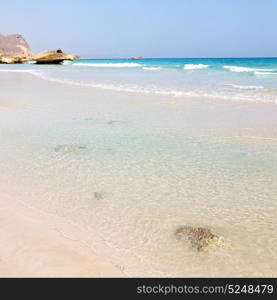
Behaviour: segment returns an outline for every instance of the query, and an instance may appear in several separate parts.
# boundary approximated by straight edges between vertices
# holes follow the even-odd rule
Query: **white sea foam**
[[[209,67],[209,65],[199,64],[185,64],[184,66],[184,70],[191,70],[204,69]]]
[[[163,68],[159,67],[143,67],[144,70],[160,70]]]
[[[277,71],[274,69],[263,69],[251,68],[236,66],[227,66],[227,65],[222,68],[227,69],[232,72],[268,72]]]
[[[222,68],[230,70],[232,72],[254,72],[255,70],[255,69],[243,67],[233,66],[225,66]]]
[[[93,82],[82,82],[59,78],[55,78],[50,74],[43,72],[28,69],[22,70],[14,69],[16,70],[6,69],[2,69],[0,72],[24,73],[28,73],[38,77],[45,80],[58,83],[84,87],[98,88],[108,90],[123,92],[135,93],[150,94],[170,96],[179,97],[189,97],[221,99],[233,101],[254,102],[273,103],[277,104],[277,100],[259,98],[255,99],[246,95],[241,96],[237,96],[226,94],[207,93],[203,91],[185,91],[169,89],[158,88],[154,88],[154,89],[141,86],[133,86],[113,84],[105,84]]]
[[[229,86],[233,88],[245,90],[260,90],[265,88],[262,86],[258,86],[242,85],[231,84],[227,84],[224,86]]]
[[[67,60],[66,60],[62,62],[62,65],[67,65],[71,64],[71,62]]]
[[[137,67],[142,67],[142,65],[137,63],[74,63],[71,65],[76,66],[83,66],[96,67],[113,68],[120,68]]]
[[[256,71],[254,74],[258,76],[269,76],[273,75],[274,76],[275,75],[276,77],[277,73],[277,72],[268,72],[260,71]]]
[[[96,88],[121,92],[137,93],[161,95],[178,97],[209,98],[221,99],[235,101],[267,103],[276,103],[277,105],[277,100],[263,99],[254,99],[245,97],[226,95],[211,94],[203,92],[189,91],[172,90],[160,89],[159,88],[155,89],[149,89],[144,87],[138,86],[115,85],[111,84],[107,84],[79,82],[68,80],[61,79],[57,79],[43,75],[44,74],[36,73],[38,74],[33,74],[45,80],[66,84],[80,86]]]

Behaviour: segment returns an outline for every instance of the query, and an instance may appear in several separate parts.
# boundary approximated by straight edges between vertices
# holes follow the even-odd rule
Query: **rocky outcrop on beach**
[[[190,244],[192,248],[196,249],[198,252],[206,250],[209,248],[213,247],[217,247],[222,245],[224,240],[223,237],[220,236],[214,233],[208,228],[198,227],[186,226],[182,226],[175,231],[175,237],[179,240],[186,242]]]
[[[30,60],[33,55],[33,54],[28,44],[24,38],[19,34],[14,34],[5,36],[0,35],[0,63],[10,64],[19,63]]]
[[[21,34],[13,34],[5,36],[0,35],[0,63],[7,64],[12,64],[23,63],[31,60],[34,61],[38,64],[59,64],[66,60],[73,60],[80,59],[80,57],[72,54],[68,54],[64,53],[61,49],[53,50],[46,50],[36,55],[33,54],[28,44]]]
[[[63,62],[65,60],[73,60],[80,59],[80,57],[75,55],[69,54],[64,53],[61,49],[56,49],[58,50],[46,50],[32,57],[32,60],[36,62],[38,64],[59,64]]]
[[[0,63],[5,64],[15,64],[22,63],[27,60],[24,58],[4,55],[5,56],[1,55],[0,56]]]

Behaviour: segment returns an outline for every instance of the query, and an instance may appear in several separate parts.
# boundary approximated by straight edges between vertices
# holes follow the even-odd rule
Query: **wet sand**
[[[0,250],[0,277],[123,277],[126,275],[105,258],[97,255],[91,248],[80,241],[65,234],[56,227],[62,223],[70,233],[80,229],[62,219],[55,217],[33,208],[26,206],[19,202],[6,196],[0,195],[0,217],[1,221],[0,236],[1,249]]]

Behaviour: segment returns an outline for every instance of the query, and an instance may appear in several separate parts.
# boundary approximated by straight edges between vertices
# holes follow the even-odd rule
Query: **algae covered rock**
[[[55,152],[63,153],[76,152],[80,150],[84,149],[87,147],[80,145],[71,145],[63,144],[65,145],[60,145],[54,148]]]
[[[187,242],[194,248],[198,251],[202,251],[207,249],[213,246],[214,247],[221,246],[224,238],[212,232],[211,229],[202,227],[182,226],[175,231],[175,237],[179,240],[181,240]]]

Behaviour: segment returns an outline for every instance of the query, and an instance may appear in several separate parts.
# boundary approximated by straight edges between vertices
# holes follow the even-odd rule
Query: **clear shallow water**
[[[62,85],[40,80],[23,72],[4,73],[4,83],[1,87],[1,103],[8,106],[11,100],[13,107],[0,111],[0,172],[1,192],[10,195],[27,203],[72,221],[89,230],[89,234],[84,239],[96,251],[105,255],[128,274],[135,276],[276,276],[277,264],[276,248],[277,210],[277,161],[276,140],[255,140],[231,138],[238,133],[233,128],[225,129],[225,135],[218,134],[218,122],[210,123],[208,134],[203,135],[202,125],[205,129],[210,120],[220,114],[221,102],[213,100],[200,102],[198,107],[194,107],[194,99],[188,102],[166,96],[123,93],[73,85]],[[175,229],[183,225],[206,226],[223,236],[229,246],[210,253],[199,254],[185,244],[178,242],[174,236]],[[262,126],[272,134],[271,126],[260,125],[263,120],[269,121],[270,111],[274,114],[275,104],[242,103],[237,109],[232,102],[224,101],[224,109],[223,124],[228,123],[228,118],[233,110],[240,111],[246,123],[239,124],[240,128],[256,124],[254,135],[261,136]],[[56,147],[65,144],[83,145],[84,149],[70,153],[55,152]],[[94,192],[103,194],[103,199],[96,199]],[[172,98],[177,105],[171,106]],[[192,134],[188,127],[195,128]],[[253,114],[253,106],[258,111]],[[205,113],[200,113],[200,106]],[[233,117],[239,120],[238,114]]]
[[[188,96],[192,97],[215,98],[223,99],[227,100],[269,102],[276,103],[277,99],[277,58],[226,58],[182,59],[144,59],[140,60],[122,59],[90,59],[71,62],[67,62],[62,66],[39,66],[31,64],[21,65],[10,67],[0,66],[0,70],[4,71],[6,68],[21,72],[30,72],[45,79],[77,85],[89,86],[112,90],[167,95],[172,95],[180,97]]]

